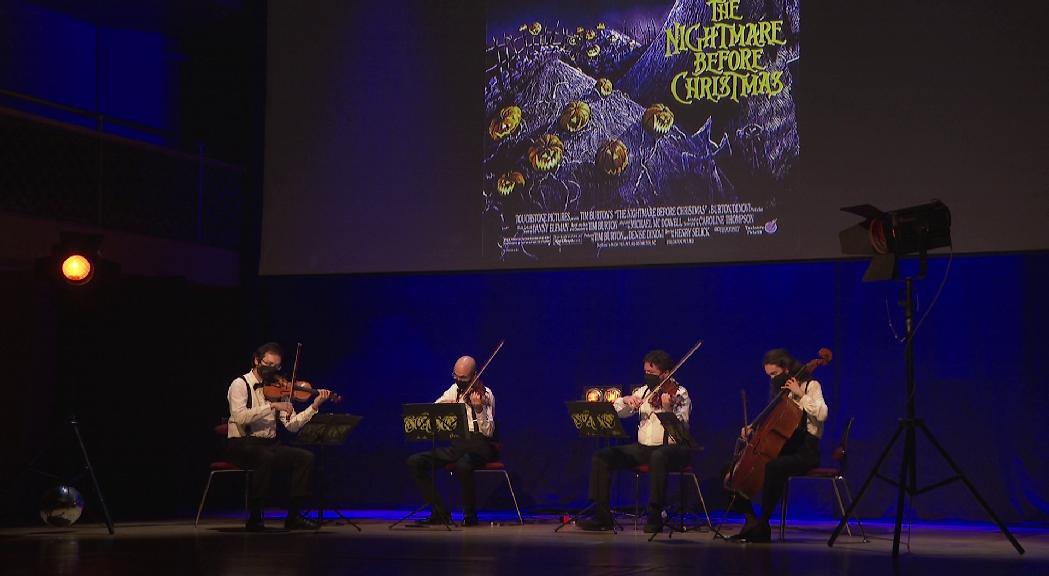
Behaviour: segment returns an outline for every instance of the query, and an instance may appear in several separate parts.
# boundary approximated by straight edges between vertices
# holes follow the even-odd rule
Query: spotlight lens
[[[585,396],[586,401],[591,402],[600,402],[602,395],[600,390],[596,388],[591,388],[586,391]]]
[[[92,266],[90,261],[82,255],[75,254],[66,258],[62,264],[62,273],[65,278],[71,282],[78,283],[85,282],[90,279],[92,272]]]
[[[609,402],[613,402],[620,398],[622,392],[617,388],[609,388],[605,390],[604,396],[605,400]]]

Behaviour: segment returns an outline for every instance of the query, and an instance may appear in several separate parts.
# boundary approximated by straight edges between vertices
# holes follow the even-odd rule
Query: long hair
[[[769,365],[774,365],[779,367],[784,370],[783,375],[772,378],[770,382],[770,396],[775,396],[791,376],[795,376],[799,382],[805,382],[809,380],[810,376],[806,371],[802,370],[803,365],[799,362],[784,348],[778,348],[767,351],[762,358],[762,366]]]

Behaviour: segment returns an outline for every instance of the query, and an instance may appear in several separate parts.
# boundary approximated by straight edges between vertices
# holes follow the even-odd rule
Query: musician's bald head
[[[461,356],[456,362],[453,369],[453,376],[458,380],[468,380],[472,378],[476,371],[477,366],[476,361],[472,356]]]

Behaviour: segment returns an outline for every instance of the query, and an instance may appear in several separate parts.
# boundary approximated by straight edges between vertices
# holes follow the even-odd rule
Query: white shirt
[[[483,398],[483,408],[478,411],[468,404],[467,414],[469,419],[469,430],[473,432],[479,432],[490,439],[494,433],[494,395],[490,389],[485,387],[485,394]],[[459,391],[458,386],[454,383],[434,402],[438,403],[445,402],[455,402]],[[465,395],[458,403],[466,403]]]
[[[820,383],[815,380],[810,380],[805,384],[801,385],[805,394],[799,397],[791,393],[790,397],[803,411],[804,424],[808,433],[818,438],[822,437],[825,422],[828,416],[828,408],[824,400]]]
[[[638,442],[643,445],[650,446],[659,446],[664,444],[665,431],[659,419],[652,415],[657,412],[672,412],[664,407],[657,410],[648,402],[643,403],[639,410],[635,410],[626,405],[622,397],[612,403],[620,418],[625,418],[640,412],[640,421],[638,431]],[[687,427],[689,423],[689,417],[691,409],[691,402],[687,390],[682,386],[678,384],[677,393],[672,399],[672,411]],[[630,395],[642,400],[649,391],[648,386],[641,386]],[[677,442],[672,438],[668,438],[668,443],[673,444]]]
[[[253,437],[268,438],[275,438],[277,433],[275,412],[265,398],[261,387],[255,389],[254,385],[260,381],[252,371],[231,382],[227,395],[230,413],[228,431],[228,438],[237,438],[246,436],[243,427],[249,426]],[[281,413],[282,423],[289,432],[296,432],[316,414],[317,410],[311,405],[302,412],[289,414]],[[247,401],[249,390],[252,398],[252,407],[247,409]],[[249,383],[246,387],[244,380]]]

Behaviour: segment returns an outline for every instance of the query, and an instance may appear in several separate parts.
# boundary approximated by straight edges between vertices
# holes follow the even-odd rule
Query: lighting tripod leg
[[[75,434],[85,465],[90,477],[101,507],[109,534],[112,535],[115,533],[114,526],[112,521],[102,492],[100,488],[81,435],[76,418],[70,420],[70,424]]]
[[[828,541],[828,547],[832,546],[844,528],[848,518],[852,516],[855,510],[862,500],[877,474],[881,466],[894,446],[904,428],[904,424],[901,420],[893,436],[886,446],[876,462],[872,470],[863,483],[855,499],[851,501],[849,506],[839,523],[831,535]]]
[[[995,523],[1003,534],[1009,541],[1021,556],[1025,553],[1024,549],[1005,525],[976,490],[975,488],[942,446],[934,437],[923,422],[918,422],[918,426],[922,431],[926,437],[965,485],[973,496]]]

